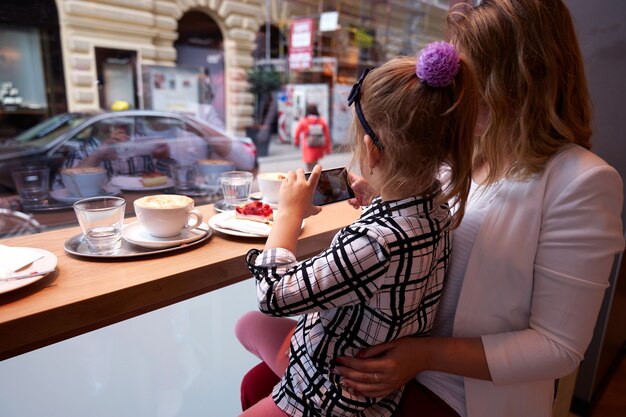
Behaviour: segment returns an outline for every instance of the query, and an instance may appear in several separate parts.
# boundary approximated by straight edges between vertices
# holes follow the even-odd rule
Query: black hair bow
[[[368,68],[364,70],[356,84],[354,84],[348,96],[348,106],[354,104],[355,106],[356,113],[360,123],[365,131],[370,137],[375,146],[382,150],[384,149],[382,144],[367,122],[363,114],[360,103],[361,91],[361,87],[366,75],[372,70]]]

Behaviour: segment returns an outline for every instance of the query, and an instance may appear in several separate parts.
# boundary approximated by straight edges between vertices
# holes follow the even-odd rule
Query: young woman
[[[473,6],[461,3],[449,12],[449,41],[470,57],[479,77],[483,98],[473,184],[463,221],[454,234],[454,246],[444,292],[433,332],[430,338],[405,338],[360,351],[360,359],[348,354],[337,359],[341,382],[356,392],[371,396],[385,396],[416,376],[418,388],[410,392],[430,392],[461,416],[482,417],[551,416],[555,380],[573,371],[581,361],[591,339],[615,254],[625,249],[620,215],[623,203],[622,183],[618,173],[590,151],[590,103],[582,61],[571,16],[561,0],[484,0]],[[420,416],[421,407],[405,398],[415,406],[403,415]]]
[[[429,334],[438,303],[450,253],[449,232],[461,220],[470,185],[474,127],[478,110],[478,98],[474,75],[452,45],[437,41],[423,50],[417,63],[414,57],[397,58],[363,75],[352,91],[348,101],[355,107],[354,138],[354,161],[377,196],[364,210],[359,219],[339,232],[328,249],[310,259],[298,263],[294,255],[302,219],[321,210],[311,204],[321,167],[317,164],[307,182],[303,170],[289,172],[281,187],[275,222],[263,252],[250,250],[247,264],[257,280],[259,307],[266,314],[276,316],[301,316],[297,323],[291,319],[268,317],[258,312],[249,313],[238,321],[236,333],[243,345],[267,364],[281,379],[272,394],[245,411],[243,416],[347,416],[358,415],[391,416],[403,392],[401,385],[382,396],[366,396],[343,387],[335,370],[337,356],[354,356],[362,349],[407,335],[424,336]],[[445,186],[440,181],[442,168],[447,169]],[[456,212],[453,216],[447,204],[455,201]]]

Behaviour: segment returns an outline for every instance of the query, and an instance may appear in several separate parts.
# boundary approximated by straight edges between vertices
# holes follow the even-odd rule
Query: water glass
[[[123,198],[117,197],[93,197],[77,201],[73,206],[85,239],[91,252],[95,254],[104,255],[114,254],[121,248],[122,240],[122,236],[121,232],[124,218],[126,202]]]
[[[170,166],[170,175],[173,179],[175,183],[175,190],[179,192],[183,192],[192,190],[195,188],[196,176],[197,176],[196,169],[194,165],[184,165],[176,164]]]
[[[244,203],[248,200],[253,177],[252,173],[244,171],[228,171],[230,172],[225,172],[219,175],[223,193],[226,204],[232,207],[239,204]]]
[[[36,206],[44,204],[48,193],[50,169],[46,166],[38,166],[34,167],[28,167],[16,170],[12,172],[13,179],[18,193],[22,201],[23,205],[29,206]]]

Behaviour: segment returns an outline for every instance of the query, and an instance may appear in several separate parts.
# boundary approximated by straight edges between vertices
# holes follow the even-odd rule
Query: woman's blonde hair
[[[462,217],[470,186],[473,154],[473,132],[478,112],[478,90],[474,75],[465,60],[461,57],[460,68],[452,83],[446,87],[432,87],[420,81],[416,74],[416,57],[398,57],[373,70],[365,77],[361,89],[360,105],[365,118],[383,146],[381,164],[377,167],[383,180],[383,188],[391,190],[401,189],[413,195],[428,195],[438,188],[442,170],[446,170],[445,188],[437,198],[437,203],[457,204],[453,226],[457,226]],[[353,163],[364,160],[365,147],[363,139],[366,133],[354,114],[351,128],[354,152]]]
[[[481,87],[482,98],[489,110],[489,121],[477,144],[476,165],[487,164],[489,168],[488,184],[502,177],[525,178],[542,170],[551,156],[566,144],[574,143],[590,149],[591,126],[591,105],[585,77],[583,62],[570,13],[561,0],[483,0],[476,8],[462,3],[452,8],[448,15],[448,36],[450,41],[471,59]]]

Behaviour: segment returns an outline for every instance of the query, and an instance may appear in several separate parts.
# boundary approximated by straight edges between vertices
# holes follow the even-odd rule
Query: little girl
[[[409,57],[395,58],[378,68],[364,72],[347,99],[357,113],[352,125],[354,154],[353,162],[378,196],[365,208],[357,221],[338,232],[327,250],[299,263],[294,256],[303,218],[319,213],[321,208],[312,206],[312,196],[322,168],[317,164],[307,182],[303,170],[290,171],[281,187],[274,225],[263,252],[253,249],[247,255],[248,266],[257,281],[257,293],[260,311],[246,314],[237,322],[236,335],[245,347],[264,361],[281,379],[272,394],[245,411],[241,416],[391,416],[397,405],[402,390],[385,397],[366,397],[341,385],[335,358],[342,355],[355,356],[361,349],[407,335],[428,336],[435,316],[450,252],[449,232],[461,219],[470,185],[474,127],[477,113],[477,92],[473,73],[451,44],[438,42],[426,46],[417,59]],[[265,316],[300,316],[298,320]],[[451,214],[448,203],[454,204],[455,214]],[[445,186],[441,181],[445,172]]]

